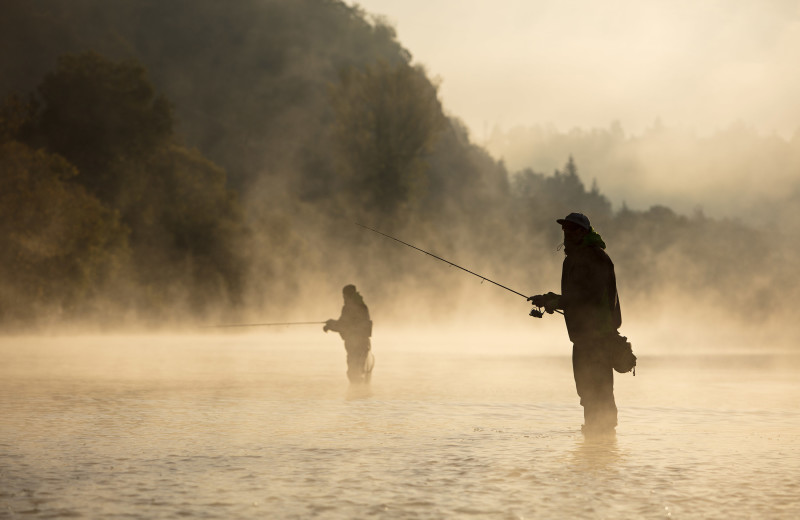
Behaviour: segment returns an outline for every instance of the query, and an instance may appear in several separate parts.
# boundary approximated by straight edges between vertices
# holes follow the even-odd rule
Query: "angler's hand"
[[[529,298],[528,296],[527,301],[531,302],[534,306],[539,307],[544,307],[545,305],[545,300],[547,296],[548,295],[535,295],[530,297]]]
[[[326,321],[324,326],[323,327],[323,331],[327,333],[330,329],[332,324],[333,319],[330,319]]]
[[[554,313],[558,308],[559,300],[559,296],[553,292],[549,292],[542,295],[537,295],[529,297],[527,300],[531,302],[534,306],[542,308],[543,307],[548,314]]]
[[[560,296],[552,292],[548,292],[547,294],[543,295],[544,305],[545,310],[548,314],[552,314],[559,308],[560,302]]]

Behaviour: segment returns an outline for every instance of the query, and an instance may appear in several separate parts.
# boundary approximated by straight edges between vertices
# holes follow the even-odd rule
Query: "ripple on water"
[[[500,397],[492,400],[473,387],[432,383],[424,373],[392,373],[386,364],[369,393],[353,397],[339,379],[282,376],[279,370],[258,370],[274,363],[266,349],[250,349],[247,368],[225,369],[237,363],[198,366],[194,348],[164,342],[159,348],[174,348],[175,359],[184,365],[173,380],[146,377],[115,380],[85,367],[71,373],[5,377],[0,366],[0,514],[33,518],[106,517],[162,518],[183,516],[209,518],[249,518],[279,514],[284,518],[366,518],[587,518],[738,517],[792,519],[800,517],[800,413],[785,406],[787,390],[800,398],[798,386],[784,379],[771,386],[768,373],[758,380],[759,407],[746,399],[748,385],[724,374],[704,365],[704,382],[717,376],[726,383],[697,387],[703,401],[650,402],[625,391],[631,385],[659,385],[670,392],[671,379],[652,363],[645,378],[620,380],[620,428],[616,440],[590,443],[579,434],[581,411],[571,393],[562,401],[537,397],[554,393],[530,391],[537,380],[557,384],[546,368],[537,373],[537,362],[524,363],[530,379],[509,378]],[[229,347],[208,343],[198,348],[212,358],[234,359]],[[86,352],[102,360],[105,351],[88,346]],[[302,355],[326,356],[311,344]],[[503,366],[501,358],[492,361],[495,373]],[[339,354],[330,364],[340,374]],[[746,368],[750,384],[759,374]],[[55,357],[77,355],[76,347]],[[430,387],[431,395],[414,390]],[[492,385],[480,380],[471,386]]]

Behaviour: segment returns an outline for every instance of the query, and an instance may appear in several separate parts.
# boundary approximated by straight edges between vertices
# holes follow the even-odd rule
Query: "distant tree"
[[[245,231],[243,218],[236,194],[226,188],[226,172],[196,151],[173,145],[161,149],[147,164],[162,181],[158,193],[152,193],[152,197],[159,196],[158,203],[150,205],[149,210],[158,217],[153,221],[139,222],[139,229],[156,226],[151,235],[156,237],[162,232],[166,232],[167,244],[150,244],[175,256],[174,260],[164,264],[159,276],[163,281],[169,283],[169,276],[179,276],[183,273],[191,273],[186,292],[193,310],[201,311],[210,304],[227,302],[238,303],[241,299],[246,258],[240,251],[244,248]],[[152,258],[142,258],[143,263],[152,264]],[[140,204],[141,208],[147,208],[148,204]]]
[[[498,210],[497,202],[509,196],[509,179],[504,164],[489,155],[486,150],[472,143],[467,129],[461,121],[455,118],[449,118],[448,124],[435,142],[429,163],[428,188],[425,197],[425,210],[429,217],[434,217],[438,214],[448,219],[455,218],[463,218],[463,207],[469,207],[473,210],[469,213],[477,217],[481,211]]]
[[[405,63],[391,64],[385,61],[378,61],[362,69],[348,68],[342,72],[339,83],[332,89],[331,97],[335,115],[334,134],[339,150],[337,164],[344,186],[354,201],[363,201],[365,209],[391,215],[415,200],[424,189],[427,165],[425,159],[445,122],[436,88],[425,75],[423,70]]]
[[[45,77],[37,92],[42,108],[33,137],[34,141],[65,157],[78,168],[82,175],[76,180],[103,200],[115,204],[121,192],[129,188],[126,184],[127,178],[118,172],[130,164],[140,162],[171,138],[173,124],[170,107],[165,98],[156,94],[143,66],[134,60],[114,62],[92,52],[76,55],[63,55],[58,60],[57,70]]]
[[[560,229],[551,226],[541,231],[541,222],[563,217],[570,212],[580,212],[588,215],[594,226],[601,228],[613,215],[610,202],[599,191],[595,183],[588,192],[578,173],[578,167],[571,155],[562,170],[556,170],[553,175],[549,176],[527,169],[515,174],[512,181],[515,206],[522,214],[523,221],[528,223],[531,232],[545,233],[549,242],[556,240],[560,237]]]
[[[104,293],[120,274],[128,259],[127,229],[120,221],[117,213],[104,206],[80,186],[69,181],[78,174],[77,170],[60,156],[41,150],[35,150],[17,141],[7,140],[0,145],[0,271],[0,320],[30,322],[55,316],[70,317],[90,309],[96,298]]]
[[[552,200],[556,200],[566,208],[576,208],[572,211],[579,211],[578,207],[584,205],[587,192],[583,183],[578,174],[577,167],[572,156],[570,156],[562,171],[556,169],[553,176],[546,179],[545,184],[545,196]]]

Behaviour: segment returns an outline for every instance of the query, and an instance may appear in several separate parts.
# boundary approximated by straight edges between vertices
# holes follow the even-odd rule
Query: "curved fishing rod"
[[[355,224],[359,226],[379,234],[403,244],[435,258],[457,268],[500,287],[527,299],[528,296],[503,285],[465,268],[438,256],[392,236],[359,223]]]
[[[529,296],[514,290],[497,282],[492,280],[472,271],[429,252],[392,236],[377,230],[356,222],[355,224],[361,227],[379,234],[426,254],[434,258],[466,272],[500,287],[508,291],[523,297],[527,301],[529,300]],[[532,310],[530,315],[536,317],[542,317],[542,312],[534,310]],[[562,314],[560,311],[555,311]]]

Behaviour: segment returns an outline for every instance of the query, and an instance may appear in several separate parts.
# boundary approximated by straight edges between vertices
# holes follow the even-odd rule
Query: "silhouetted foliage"
[[[143,67],[136,61],[112,62],[90,51],[80,55],[63,55],[59,58],[57,70],[47,75],[37,91],[42,106],[33,135],[34,142],[42,144],[48,149],[65,157],[81,171],[78,181],[103,201],[116,205],[121,192],[129,188],[130,177],[118,174],[118,170],[129,164],[135,164],[150,155],[172,136],[172,118],[168,104],[164,98],[156,95]]]
[[[156,94],[142,66],[134,61],[112,62],[94,53],[61,56],[58,69],[46,77],[37,92],[36,101],[26,106],[12,97],[3,113],[5,139],[17,138],[25,142],[6,145],[4,157],[17,168],[4,170],[4,181],[12,183],[16,204],[30,210],[38,205],[37,219],[21,219],[8,212],[3,220],[11,237],[34,234],[40,243],[70,241],[70,233],[48,234],[49,229],[75,229],[74,233],[90,233],[84,228],[94,221],[108,222],[91,230],[99,236],[89,235],[77,242],[85,246],[45,254],[61,270],[34,259],[28,261],[26,269],[33,276],[58,278],[58,283],[37,283],[52,292],[62,283],[72,287],[94,285],[95,292],[119,288],[119,284],[103,285],[105,256],[119,254],[116,249],[125,249],[125,265],[116,265],[117,273],[131,278],[125,297],[146,315],[188,302],[196,313],[225,301],[237,301],[241,296],[244,262],[236,247],[245,230],[235,195],[226,188],[225,172],[195,152],[178,146],[173,139],[171,115],[166,100]],[[81,299],[75,291],[69,295],[69,306]],[[33,183],[30,190],[21,189],[23,178]],[[47,197],[54,199],[52,207],[45,206]]]
[[[625,134],[618,122],[606,128],[559,130],[553,127],[536,126],[515,128],[505,131],[496,130],[487,141],[487,149],[504,159],[511,170],[520,170],[534,165],[545,172],[560,166],[567,155],[572,155],[585,171],[590,171],[615,204],[625,201],[633,207],[644,208],[655,202],[665,204],[682,213],[690,213],[699,205],[710,215],[718,216],[730,214],[731,208],[745,210],[747,224],[768,227],[775,218],[775,210],[783,211],[792,206],[785,197],[800,187],[797,172],[800,168],[800,132],[793,138],[788,139],[775,134],[761,134],[751,127],[740,123],[731,125],[706,135],[699,135],[691,129],[667,127],[656,120],[653,126],[639,134]],[[800,230],[800,220],[786,218],[793,232]],[[769,175],[769,182],[764,182],[764,175]]]
[[[128,258],[127,231],[115,212],[104,206],[80,186],[69,181],[79,173],[62,157],[43,150],[35,150],[17,141],[5,140],[0,145],[0,272],[3,282],[0,288],[0,319],[8,323],[26,322],[45,317],[74,318],[82,312],[93,311],[115,277],[119,276]]]
[[[113,300],[120,309],[161,317],[188,307],[195,317],[212,310],[251,309],[255,312],[316,300],[322,284],[337,293],[345,277],[359,275],[358,286],[372,286],[370,299],[377,309],[413,292],[418,312],[452,313],[441,294],[456,295],[463,276],[388,247],[352,224],[355,218],[377,225],[481,271],[541,293],[556,280],[560,259],[554,252],[562,236],[554,220],[573,211],[585,212],[605,239],[616,264],[622,300],[681,294],[694,301],[699,286],[710,305],[739,306],[781,288],[788,295],[800,293],[791,273],[798,263],[793,249],[768,247],[777,241],[743,222],[682,215],[664,204],[640,212],[623,207],[616,212],[603,192],[610,177],[628,179],[613,189],[621,197],[639,187],[632,151],[640,144],[667,142],[694,153],[706,145],[710,154],[728,153],[721,138],[688,145],[662,128],[638,140],[626,137],[618,124],[605,131],[532,131],[509,139],[509,146],[526,148],[526,165],[545,164],[552,175],[498,160],[472,141],[462,122],[443,113],[436,85],[397,40],[393,28],[338,0],[169,0],[10,0],[0,22],[0,94],[35,91],[33,103],[10,99],[0,120],[3,202],[4,277],[19,280],[2,288],[0,304],[7,319],[11,301],[17,317],[37,317],[43,308],[88,309],[96,302]],[[743,146],[752,141],[746,129],[733,129],[731,137]],[[752,276],[762,262],[774,266],[774,274]],[[786,154],[786,147],[769,140],[764,148]],[[582,175],[595,179],[587,190]]]
[[[425,159],[445,121],[435,88],[420,69],[401,62],[393,66],[382,60],[361,70],[350,68],[343,70],[339,83],[332,89],[332,104],[335,116],[333,134],[341,152],[336,155],[337,172],[343,181],[339,186],[355,201],[359,201],[367,211],[393,215],[402,207],[414,204],[424,194],[427,170]]]

